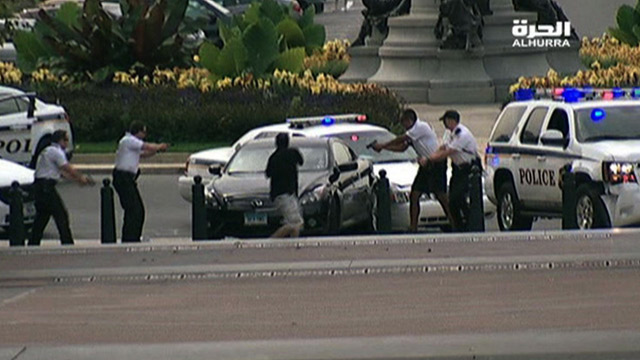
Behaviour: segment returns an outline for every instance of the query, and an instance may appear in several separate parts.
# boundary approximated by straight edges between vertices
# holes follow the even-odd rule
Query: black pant
[[[458,166],[454,164],[452,176],[450,180],[449,191],[449,198],[451,215],[454,221],[453,228],[454,231],[467,231],[467,224],[469,216],[469,205],[467,200],[469,195],[470,188],[469,176],[471,172],[471,165],[469,164]]]
[[[34,183],[34,190],[36,214],[30,239],[28,245],[40,245],[44,230],[48,223],[51,216],[53,216],[55,222],[59,233],[62,245],[73,245],[74,243],[70,228],[68,212],[59,194],[56,189],[56,180],[36,179]]]
[[[136,181],[137,175],[126,171],[114,170],[113,175],[113,185],[119,197],[121,205],[124,210],[124,220],[122,230],[122,242],[140,242],[145,215],[145,211],[141,196],[138,190]]]

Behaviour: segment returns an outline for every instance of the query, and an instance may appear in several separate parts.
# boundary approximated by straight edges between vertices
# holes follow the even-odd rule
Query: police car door
[[[4,158],[8,160],[21,163],[27,163],[31,157],[31,127],[34,120],[33,114],[28,114],[29,100],[22,97],[17,97],[13,95],[0,95],[0,158]]]
[[[545,198],[543,192],[546,190],[542,183],[542,174],[545,161],[545,157],[540,147],[540,138],[543,126],[548,115],[549,110],[547,106],[536,106],[529,114],[524,126],[520,133],[519,140],[519,151],[520,159],[513,164],[516,171],[514,175],[519,199],[526,209],[537,209],[545,206]]]
[[[544,152],[542,159],[539,164],[543,171],[541,179],[543,190],[541,194],[545,199],[549,211],[561,211],[562,205],[562,193],[560,187],[560,169],[567,163],[571,161],[571,157],[565,151],[571,138],[569,117],[567,112],[562,108],[557,106],[551,110],[549,118],[544,127],[543,134],[549,134],[551,130],[559,131],[563,136],[563,143],[559,144],[555,142],[545,141],[541,140],[541,148]]]

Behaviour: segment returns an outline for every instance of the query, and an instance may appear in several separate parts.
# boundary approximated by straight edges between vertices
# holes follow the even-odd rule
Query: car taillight
[[[299,3],[296,1],[294,1],[293,4],[293,10],[298,13],[301,14],[302,14],[303,10]]]

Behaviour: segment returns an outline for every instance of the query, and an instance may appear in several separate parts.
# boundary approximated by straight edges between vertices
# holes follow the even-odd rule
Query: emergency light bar
[[[566,87],[562,88],[542,89],[520,89],[513,93],[513,99],[516,101],[527,101],[537,99],[549,98],[555,100],[570,103],[578,102],[582,100],[604,100],[627,99],[640,99],[640,87],[627,88],[595,89],[591,87],[576,88],[574,87]]]
[[[300,129],[306,126],[310,126],[321,125],[329,126],[338,123],[342,123],[353,122],[362,123],[367,121],[367,116],[363,114],[342,114],[338,115],[332,115],[318,116],[295,118],[290,118],[285,121],[290,124],[290,128],[295,128]]]

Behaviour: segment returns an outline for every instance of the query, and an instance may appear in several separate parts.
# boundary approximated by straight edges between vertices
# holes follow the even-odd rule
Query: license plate
[[[258,213],[246,212],[244,215],[244,223],[246,226],[250,226],[267,225],[267,214],[265,213]]]

